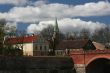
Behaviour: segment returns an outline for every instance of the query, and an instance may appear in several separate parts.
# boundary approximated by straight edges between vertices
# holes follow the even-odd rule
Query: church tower
[[[55,22],[54,31],[52,39],[53,43],[53,49],[52,47],[53,51],[53,55],[55,55],[55,51],[57,44],[58,46],[59,40],[59,29],[57,19],[56,17]]]
[[[53,38],[58,38],[59,34],[59,29],[58,25],[57,18],[55,20],[55,24],[54,29]]]
[[[59,29],[57,19],[56,17],[55,22],[54,32],[59,33]]]

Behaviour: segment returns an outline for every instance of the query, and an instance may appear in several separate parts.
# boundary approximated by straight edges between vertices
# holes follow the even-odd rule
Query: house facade
[[[22,50],[23,50],[23,55],[28,56],[35,56],[44,55],[48,55],[49,47],[49,45],[47,41],[46,42],[42,36],[33,35],[31,36],[17,37],[12,37],[7,40],[14,46],[12,47],[18,48]]]

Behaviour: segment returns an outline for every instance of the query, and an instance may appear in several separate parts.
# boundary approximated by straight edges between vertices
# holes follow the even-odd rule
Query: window
[[[42,46],[40,46],[40,50],[42,50]]]
[[[35,47],[35,50],[37,50],[37,44]]]
[[[47,46],[44,46],[44,50],[46,51],[47,50]]]

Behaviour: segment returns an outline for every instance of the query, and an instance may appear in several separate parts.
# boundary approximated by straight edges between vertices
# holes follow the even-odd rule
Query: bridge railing
[[[110,50],[77,50],[75,51],[76,50],[72,51],[71,50],[70,54],[95,54],[93,53],[98,54],[110,54]]]

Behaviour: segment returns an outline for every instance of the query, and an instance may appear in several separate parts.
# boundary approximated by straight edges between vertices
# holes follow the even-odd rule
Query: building
[[[51,52],[50,53],[51,55],[55,55],[55,49],[59,42],[59,29],[57,19],[55,21],[54,31],[52,37],[53,38],[49,38],[52,40],[49,40],[50,44]]]
[[[77,51],[82,50],[96,50],[96,48],[94,44],[93,44],[91,40],[84,39],[80,39],[78,40],[64,40],[59,43],[56,48],[55,54],[58,55],[64,55],[69,54],[69,52],[76,50],[75,51],[79,50]]]
[[[31,36],[17,37],[12,37],[7,39],[7,41],[11,43],[13,46],[13,47],[18,48],[22,50],[23,50],[23,55],[30,56],[35,56],[44,55],[48,55],[49,47],[49,45],[47,41],[46,42],[42,36],[34,35],[33,35]]]

